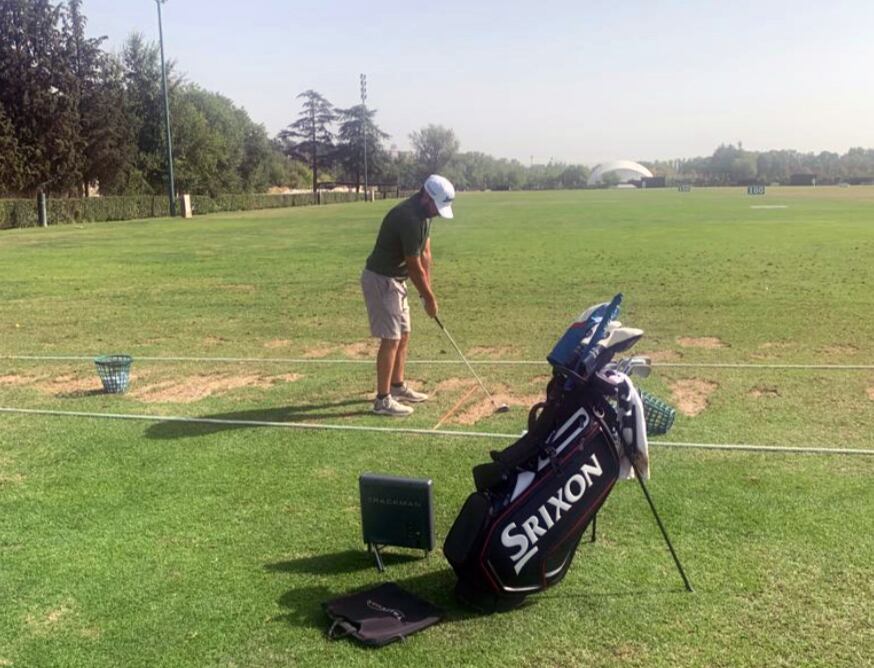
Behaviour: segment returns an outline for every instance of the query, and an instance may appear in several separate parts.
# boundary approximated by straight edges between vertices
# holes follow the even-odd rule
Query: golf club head
[[[645,378],[649,376],[651,372],[651,360],[647,357],[640,356],[638,357],[633,357],[628,360],[627,369],[625,373],[630,376],[637,376],[643,378]]]
[[[510,410],[508,405],[506,404],[501,404],[496,408],[495,413],[506,413]]]
[[[637,356],[629,358],[625,358],[616,363],[615,370],[630,376],[637,376],[643,378],[649,377],[651,370],[651,362],[650,358],[642,356]]]

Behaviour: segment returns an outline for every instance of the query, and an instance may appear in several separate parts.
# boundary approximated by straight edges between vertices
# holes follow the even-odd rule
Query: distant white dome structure
[[[590,186],[600,185],[605,175],[609,173],[615,173],[622,182],[639,179],[646,177],[652,177],[653,175],[646,167],[635,162],[627,160],[617,160],[603,163],[596,166],[589,176],[587,183]]]

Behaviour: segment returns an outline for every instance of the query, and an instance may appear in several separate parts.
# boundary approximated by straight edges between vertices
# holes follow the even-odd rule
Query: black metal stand
[[[666,530],[658,514],[642,475],[635,461],[633,446],[633,427],[625,427],[625,424],[634,424],[635,420],[634,410],[630,406],[629,396],[623,396],[621,390],[618,394],[618,407],[617,414],[619,418],[619,426],[618,435],[622,448],[631,464],[636,477],[669,550],[687,591],[694,592],[671,542]]]
[[[695,592],[687,577],[680,561],[676,553],[665,528],[658,514],[648,490],[643,480],[641,473],[633,459],[630,458],[637,479],[658,525],[681,577],[688,592]]]
[[[590,543],[594,543],[596,542],[596,530],[597,514],[596,512],[592,519],[592,530]]]
[[[368,543],[368,552],[371,552],[374,556],[376,562],[376,566],[379,572],[381,573],[385,571],[385,567],[380,553],[380,546],[374,543]]]

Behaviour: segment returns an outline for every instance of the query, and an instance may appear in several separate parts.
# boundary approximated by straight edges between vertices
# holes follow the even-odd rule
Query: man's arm
[[[432,255],[431,257],[430,237],[425,242],[421,257],[421,264],[429,285],[431,281]]]
[[[426,312],[432,318],[437,315],[437,303],[430,284],[430,276],[429,271],[425,269],[425,263],[422,257],[416,256],[407,256],[406,261],[407,269],[411,280],[416,287],[423,301]]]

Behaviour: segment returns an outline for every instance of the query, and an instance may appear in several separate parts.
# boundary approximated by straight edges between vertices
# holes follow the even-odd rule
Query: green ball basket
[[[130,380],[130,370],[133,360],[131,356],[127,355],[105,355],[95,358],[94,361],[105,392],[108,393],[123,393],[128,389]]]
[[[662,435],[667,433],[671,428],[676,417],[676,410],[666,403],[657,397],[641,389],[640,393],[644,408],[644,413],[646,425],[647,435]]]

